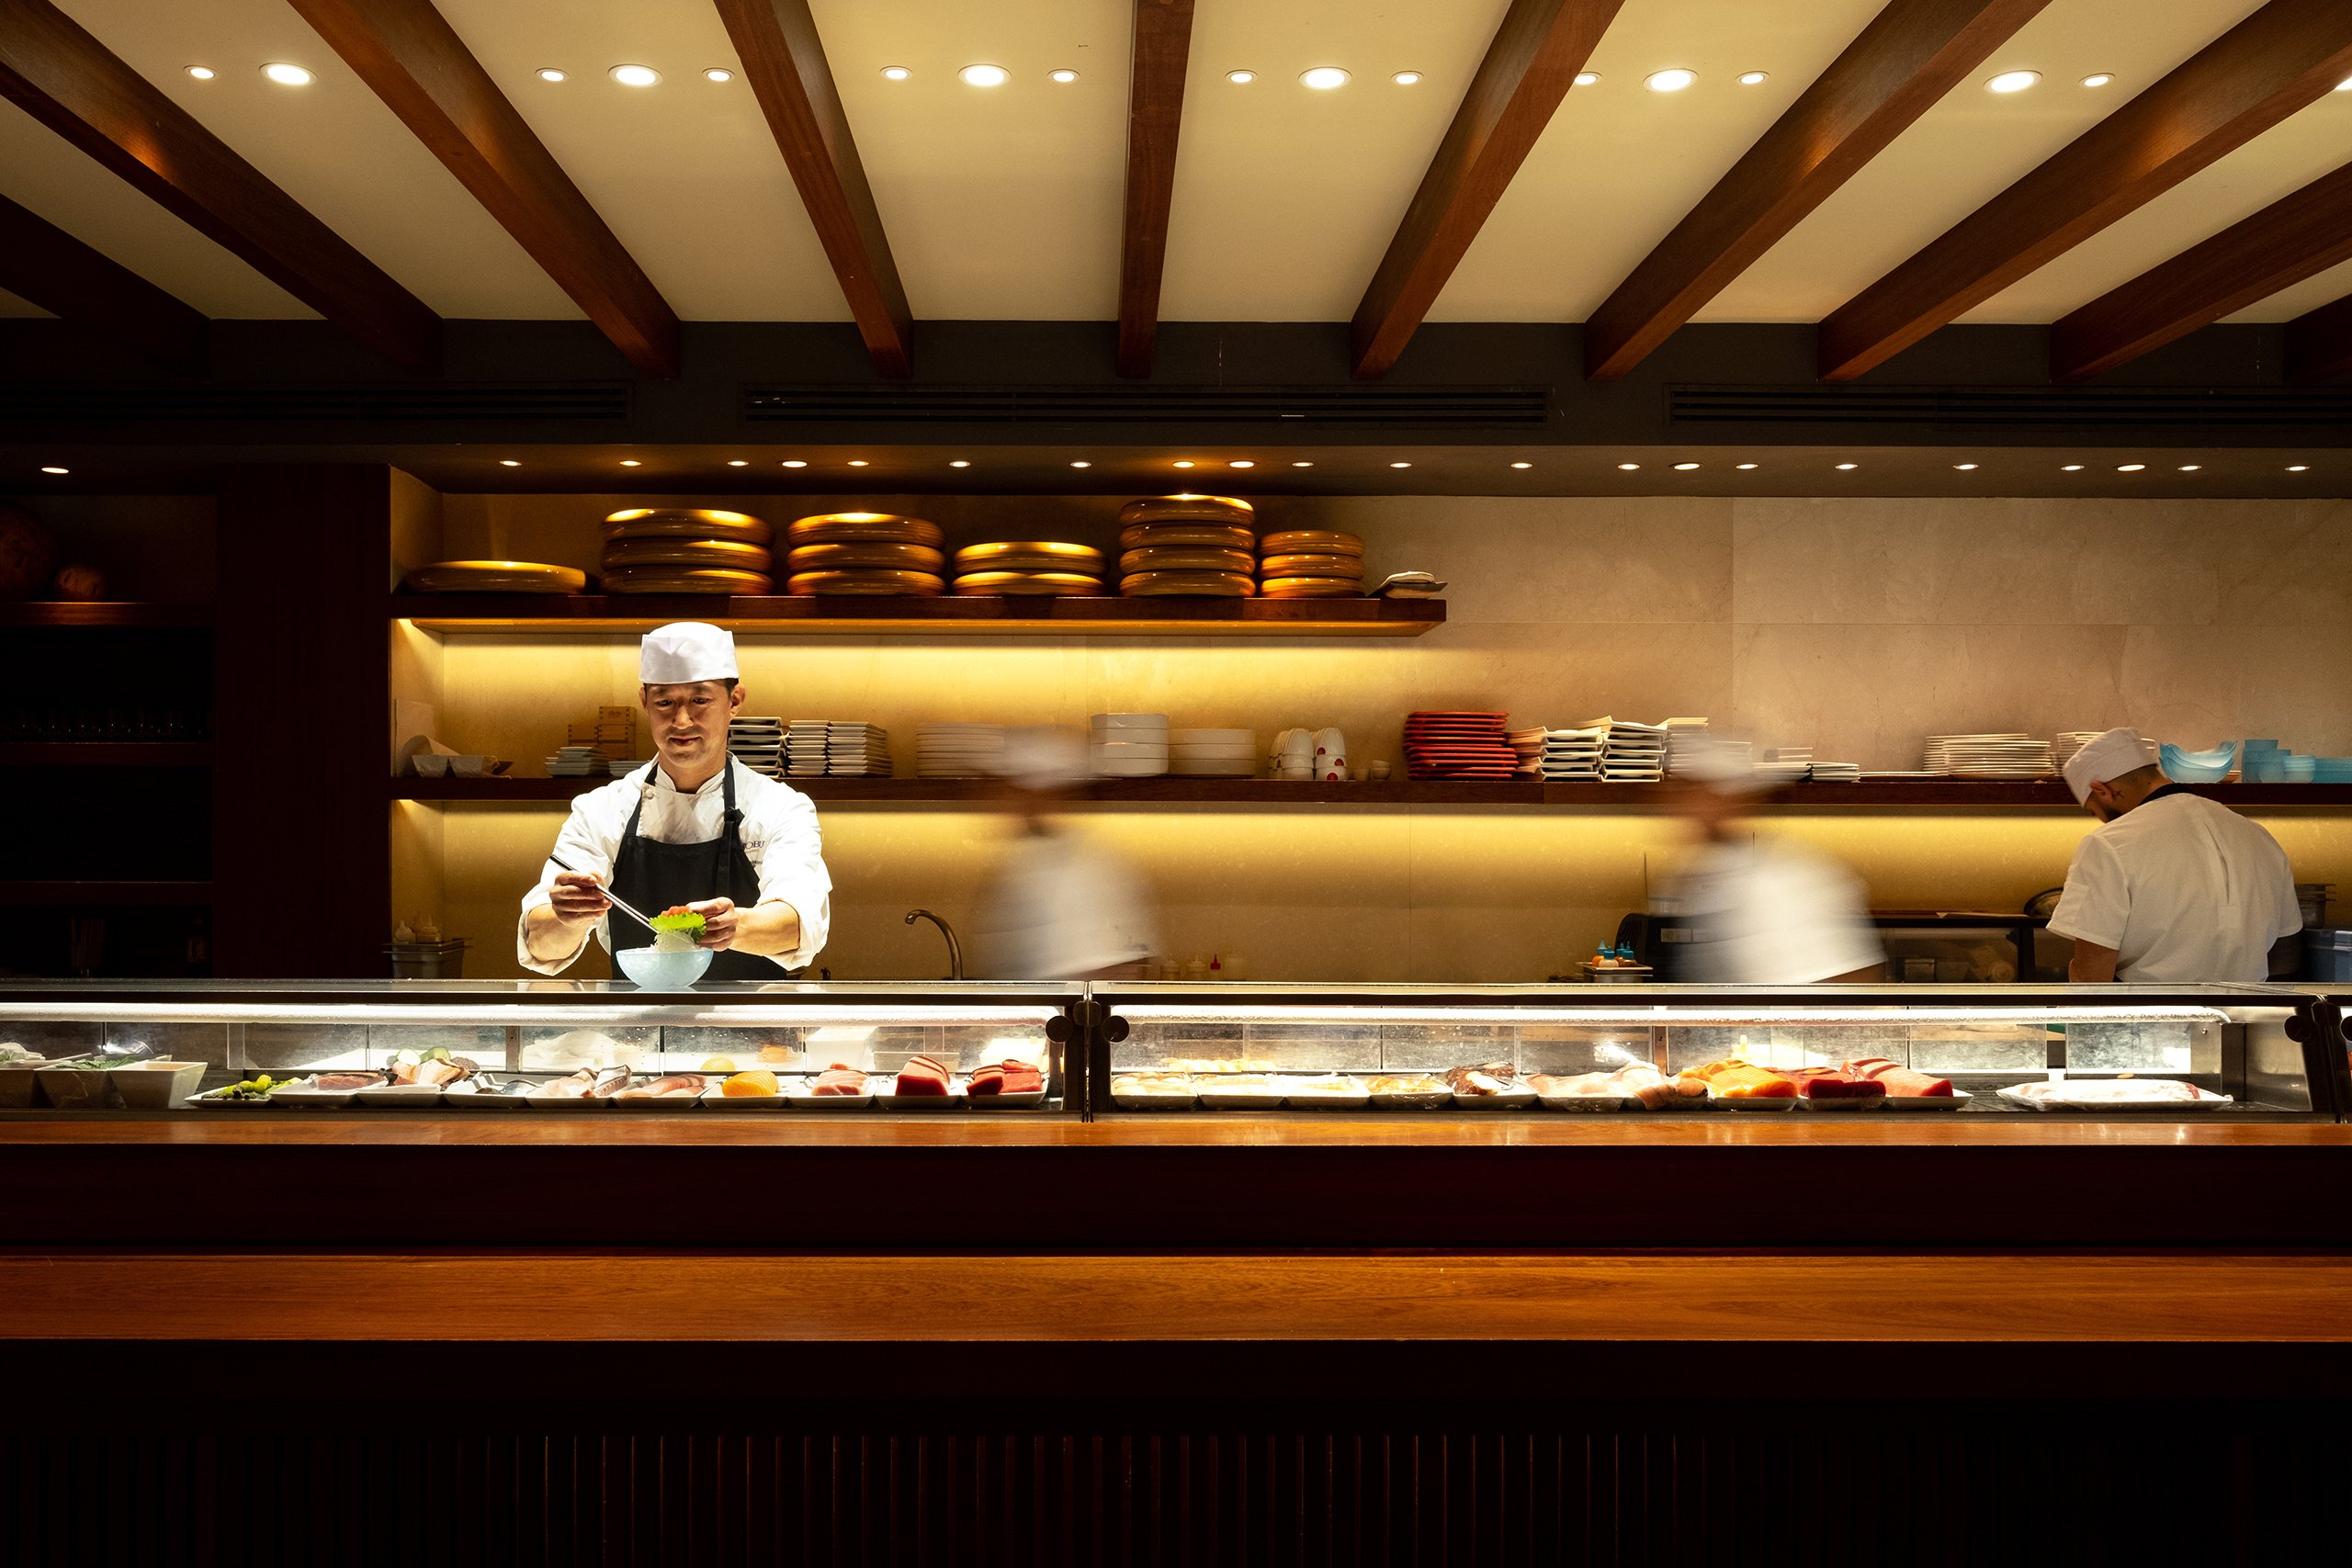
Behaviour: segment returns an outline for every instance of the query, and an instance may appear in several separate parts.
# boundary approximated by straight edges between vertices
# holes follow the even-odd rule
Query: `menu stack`
[[[1606,726],[1545,731],[1540,760],[1541,776],[1547,781],[1584,781],[1600,779],[1607,732]]]
[[[1404,731],[1404,747],[1411,778],[1418,780],[1509,780],[1518,765],[1518,756],[1506,736],[1506,714],[1498,712],[1423,710],[1408,714]]]
[[[793,777],[821,776],[826,773],[831,726],[824,720],[794,720],[786,728],[784,747],[785,773]]]
[[[887,733],[880,726],[856,721],[832,721],[826,726],[827,733],[825,773],[834,776],[888,777],[893,771]]]
[[[1601,761],[1601,777],[1611,782],[1657,783],[1664,777],[1668,732],[1665,725],[1647,725],[1605,717],[1589,722],[1586,728],[1602,728],[1606,731]]]
[[[1085,545],[1053,541],[1009,541],[971,545],[956,550],[953,592],[957,595],[1101,596],[1103,592],[1104,557],[1102,551]]]
[[[937,596],[945,591],[944,534],[936,525],[921,519],[888,513],[855,512],[806,516],[789,525],[787,537],[790,546],[788,592],[793,595]]]
[[[1005,728],[1001,725],[983,723],[927,723],[918,726],[918,775],[922,777],[961,778],[995,776],[1001,772],[1005,752]]]
[[[2033,779],[2046,776],[2056,770],[2052,745],[2020,733],[1933,736],[1928,738],[1924,766],[1928,774],[1981,779]]]
[[[779,717],[738,716],[729,722],[729,751],[748,768],[773,779],[783,776],[784,720]]]
[[[774,592],[772,526],[763,519],[729,511],[680,508],[629,508],[611,513],[603,523],[603,581],[607,593],[764,595]]]
[[[1250,596],[1257,591],[1254,511],[1246,500],[1186,494],[1135,501],[1121,509],[1120,592],[1125,596]]]
[[[1360,537],[1345,533],[1323,530],[1286,530],[1265,536],[1259,543],[1259,594],[1271,598],[1363,596],[1363,545]]]

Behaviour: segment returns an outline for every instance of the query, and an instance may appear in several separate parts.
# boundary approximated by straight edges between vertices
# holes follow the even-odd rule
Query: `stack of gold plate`
[[[1363,596],[1363,544],[1359,536],[1334,531],[1307,529],[1281,531],[1264,536],[1259,542],[1258,579],[1260,595],[1270,598]]]
[[[528,562],[491,560],[441,561],[412,570],[402,584],[407,592],[421,593],[456,593],[459,592],[578,594],[585,589],[586,574],[578,569]]]
[[[1088,546],[1053,541],[1006,541],[967,546],[956,551],[953,592],[958,595],[992,595],[1100,596],[1103,591],[1104,552]]]
[[[805,516],[788,525],[789,568],[788,592],[795,595],[850,595],[935,596],[944,592],[944,534],[936,525],[916,518],[881,513],[857,512]]]
[[[760,518],[729,511],[680,508],[630,508],[611,514],[604,521],[603,576],[607,592],[642,594],[767,595],[774,591],[771,525]]]
[[[1135,501],[1121,510],[1121,593],[1129,596],[1250,596],[1255,592],[1254,513],[1249,502],[1229,498],[1186,494]]]

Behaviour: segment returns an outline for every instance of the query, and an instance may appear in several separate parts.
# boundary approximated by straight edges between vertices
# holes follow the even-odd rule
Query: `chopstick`
[[[649,931],[654,930],[649,919],[620,897],[599,877],[599,890],[613,907],[647,927]],[[550,854],[549,860],[562,869],[579,874],[594,875],[598,874],[586,873],[558,856]]]

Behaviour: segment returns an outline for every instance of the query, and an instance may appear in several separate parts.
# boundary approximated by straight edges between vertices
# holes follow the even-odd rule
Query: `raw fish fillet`
[[[1788,1075],[1797,1081],[1801,1097],[1809,1100],[1883,1099],[1888,1091],[1883,1083],[1853,1072],[1849,1068],[1809,1067],[1791,1070]]]
[[[1910,1098],[1951,1098],[1954,1092],[1951,1080],[1905,1067],[1887,1058],[1860,1058],[1845,1063],[1844,1071],[1879,1082],[1890,1096]]]
[[[1798,1086],[1790,1077],[1733,1057],[1683,1070],[1682,1078],[1702,1083],[1712,1094],[1720,1099],[1792,1099],[1798,1096]]]
[[[1043,1088],[1043,1076],[1032,1066],[1013,1059],[980,1067],[974,1072],[968,1089],[970,1095],[983,1098],[996,1095],[1036,1092]]]
[[[809,1092],[815,1096],[855,1096],[866,1093],[867,1074],[837,1062],[818,1076],[810,1087]]]
[[[946,1066],[929,1056],[919,1055],[909,1059],[898,1076],[895,1091],[899,1097],[919,1096],[945,1097],[949,1092],[951,1074]]]

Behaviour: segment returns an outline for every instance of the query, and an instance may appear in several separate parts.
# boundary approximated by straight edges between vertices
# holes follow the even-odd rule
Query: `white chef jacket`
[[[2077,847],[2062,896],[2048,924],[2053,933],[2117,950],[2119,980],[2136,982],[2261,982],[2268,977],[2268,952],[2275,942],[2302,928],[2290,861],[2275,839],[2259,825],[2203,796],[2182,793],[2148,800],[2086,836]]]
[[[1691,981],[1726,984],[1812,984],[1881,964],[1884,950],[1868,921],[1863,885],[1838,863],[1792,845],[1764,840],[1742,843],[1710,844],[1686,868],[1677,891],[1680,908],[1692,920],[1695,937],[1682,961]]]
[[[779,899],[794,907],[800,921],[800,944],[789,953],[771,956],[781,969],[803,967],[815,958],[829,936],[831,877],[823,860],[819,819],[810,800],[789,786],[748,770],[730,757],[741,842],[758,877],[760,903]],[[642,784],[643,769],[576,798],[557,842],[556,853],[576,869],[609,878],[631,814],[643,802],[639,838],[661,843],[696,843],[717,839],[724,823],[723,775],[718,773],[690,795],[677,789],[666,770],[655,764],[653,784]],[[587,947],[584,932],[579,950],[552,964],[533,957],[526,938],[528,910],[550,901],[555,878],[564,868],[548,860],[537,883],[524,897],[517,930],[517,960],[528,970],[552,976],[570,966]],[[609,917],[599,920],[594,933],[610,952]]]
[[[1141,877],[1123,860],[1072,833],[1048,829],[1017,838],[984,897],[978,924],[982,966],[989,977],[1012,980],[1057,980],[1085,977],[1150,957],[1158,946],[1148,891]]]

